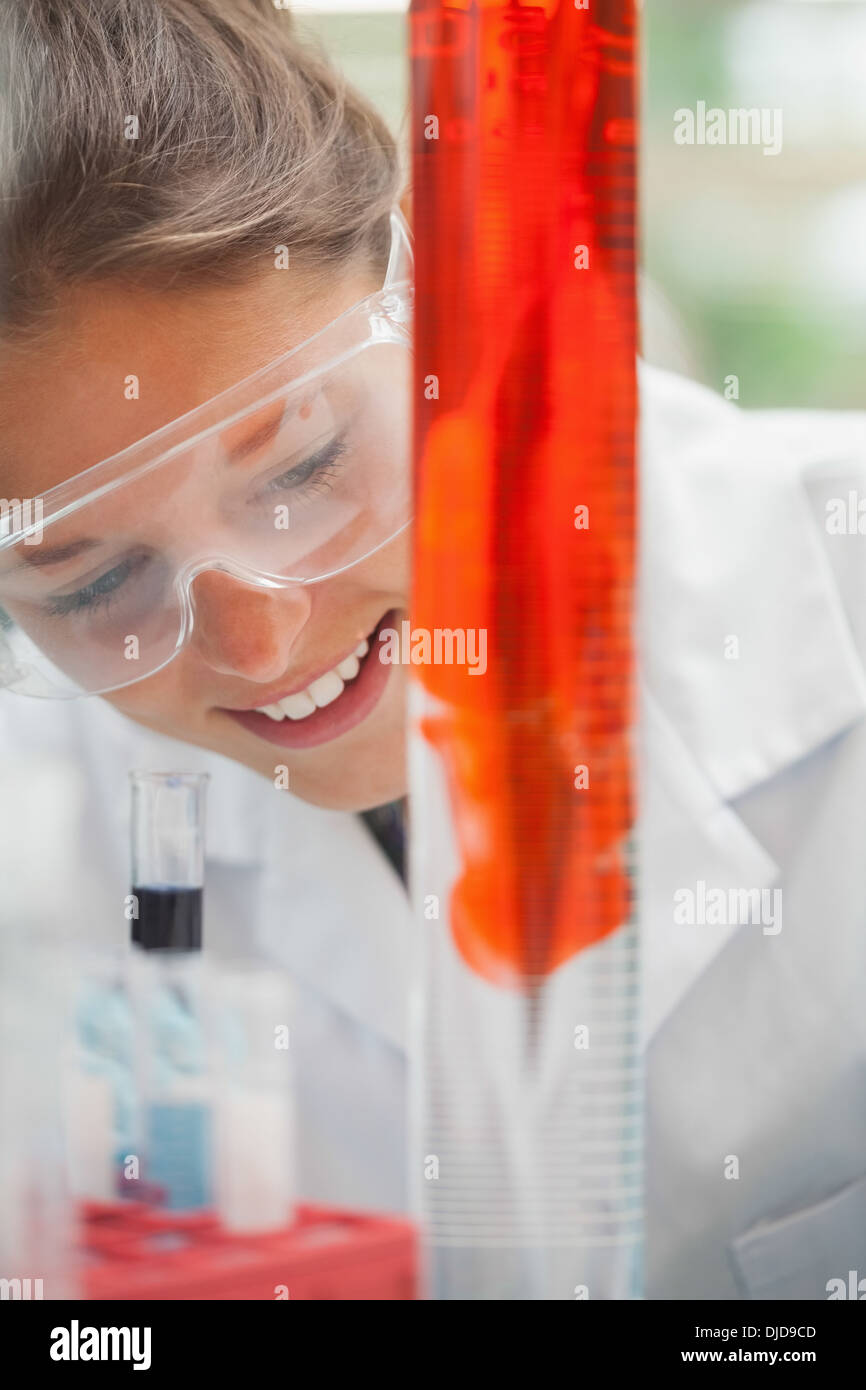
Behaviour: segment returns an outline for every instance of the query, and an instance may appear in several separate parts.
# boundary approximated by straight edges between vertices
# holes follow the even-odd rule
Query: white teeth
[[[292,720],[302,719],[314,711],[316,705],[308,692],[304,691],[283,698],[279,703],[279,707],[282,713]]]
[[[342,694],[346,682],[353,680],[357,675],[360,668],[360,659],[369,651],[369,642],[364,638],[349,656],[339,663],[337,667],[311,683],[306,690],[283,698],[278,703],[258,708],[257,712],[265,714],[272,720],[279,721],[285,718],[296,720],[305,719],[318,708],[326,707]]]
[[[336,669],[338,674],[344,682],[353,679],[357,674],[360,668],[360,664],[357,656],[352,654],[341,662]]]
[[[315,702],[316,706],[323,707],[337,699],[344,689],[344,683],[336,670],[332,670],[312,683],[308,688],[308,692]]]

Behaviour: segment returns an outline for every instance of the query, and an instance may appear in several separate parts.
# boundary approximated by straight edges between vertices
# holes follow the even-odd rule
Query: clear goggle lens
[[[371,556],[402,531],[410,521],[411,253],[406,225],[396,212],[392,218],[392,254],[384,290],[355,306],[298,349],[170,425],[46,494],[39,515],[14,528],[0,523],[0,685],[27,695],[61,697],[108,692],[140,680],[162,668],[186,643],[194,627],[196,577],[205,570],[220,569],[248,584],[274,589],[326,580]]]
[[[270,381],[267,396],[220,427],[99,491],[82,506],[73,506],[44,522],[38,540],[31,534],[0,546],[0,683],[26,694],[53,696],[106,692],[155,673],[185,644],[194,623],[193,586],[197,574],[214,567],[268,588],[317,582],[337,574],[375,552],[407,525],[411,507],[409,457],[410,356],[406,342],[373,336],[337,364],[281,389]]]

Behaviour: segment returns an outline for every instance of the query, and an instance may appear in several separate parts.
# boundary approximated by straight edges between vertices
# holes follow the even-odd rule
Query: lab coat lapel
[[[805,489],[806,463],[774,413],[745,415],[701,387],[650,369],[642,369],[642,540],[639,641],[645,689],[642,711],[642,901],[645,1038],[650,1038],[739,926],[675,925],[673,893],[703,880],[708,887],[759,889],[773,885],[778,866],[737,816],[736,799],[824,745],[866,713],[866,678],[821,536],[823,523]]]
[[[863,425],[861,450],[856,457],[840,450],[840,456],[831,458],[823,457],[807,469],[805,479],[815,516],[823,521],[821,536],[823,547],[846,606],[846,614],[856,646],[861,653],[866,652],[866,605],[863,601],[866,560],[864,553],[864,536],[866,532],[866,424]]]
[[[761,890],[773,886],[779,874],[777,865],[711,783],[653,697],[644,690],[642,704],[641,812],[638,897],[641,927],[640,947],[643,990],[642,1026],[644,1043],[648,1042],[721,949],[741,927],[736,923],[678,922],[675,905],[682,889],[698,894],[700,882],[708,889],[735,887]]]

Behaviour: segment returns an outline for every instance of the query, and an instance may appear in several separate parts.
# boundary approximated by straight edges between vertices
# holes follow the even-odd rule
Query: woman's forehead
[[[348,273],[333,276],[326,292],[310,294],[310,283],[266,271],[241,285],[161,293],[115,283],[86,286],[69,295],[37,340],[0,346],[0,496],[35,497],[125,448],[221,393],[307,340],[370,290],[370,283]]]

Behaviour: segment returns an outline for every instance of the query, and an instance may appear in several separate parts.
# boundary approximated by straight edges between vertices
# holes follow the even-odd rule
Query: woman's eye
[[[310,483],[316,488],[323,488],[328,486],[338,470],[338,461],[346,451],[345,435],[335,438],[304,460],[268,482],[264,492],[271,494],[275,492],[295,491]]]
[[[112,595],[123,585],[133,572],[140,568],[143,561],[142,556],[130,556],[85,586],[68,594],[53,596],[46,605],[51,616],[63,617],[84,611],[91,611],[102,605],[107,605]]]

